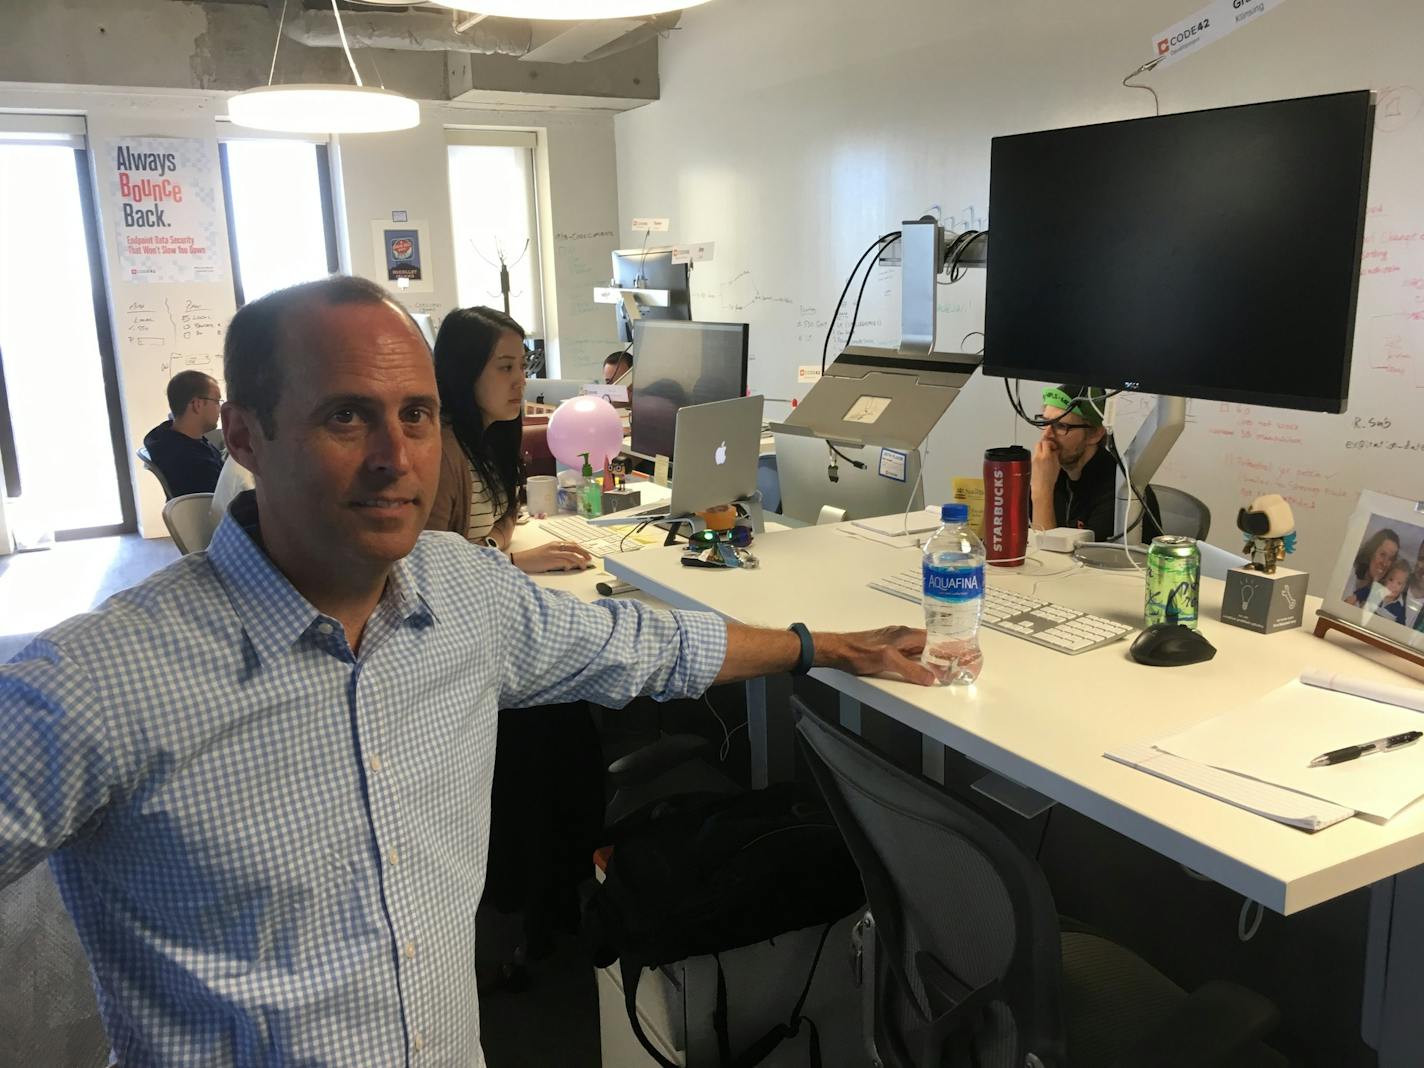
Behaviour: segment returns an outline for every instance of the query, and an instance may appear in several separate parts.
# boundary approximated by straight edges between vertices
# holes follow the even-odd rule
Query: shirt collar
[[[263,549],[255,490],[246,490],[233,498],[207,549],[207,555],[259,657],[266,661],[285,652],[323,623],[337,623],[309,603],[271,561]],[[425,626],[435,620],[428,600],[419,589],[409,562],[403,558],[393,566],[376,613],[392,613],[398,622]]]

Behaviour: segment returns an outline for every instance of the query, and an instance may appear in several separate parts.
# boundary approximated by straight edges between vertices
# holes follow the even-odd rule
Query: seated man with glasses
[[[1030,482],[1032,527],[1041,531],[1065,527],[1091,530],[1095,540],[1116,540],[1121,534],[1121,507],[1116,499],[1117,463],[1109,447],[1104,421],[1105,394],[1101,389],[1063,385],[1043,390],[1041,419],[1033,421],[1044,430],[1033,450]],[[1150,488],[1140,487],[1148,506],[1141,522],[1141,540],[1148,544],[1160,531],[1150,514],[1157,514],[1157,504]]]
[[[203,436],[218,427],[222,400],[218,382],[210,376],[198,371],[188,370],[175,375],[165,388],[171,417],[149,431],[143,442],[153,462],[162,472],[174,497],[192,493],[213,492],[223,465],[223,455]]]

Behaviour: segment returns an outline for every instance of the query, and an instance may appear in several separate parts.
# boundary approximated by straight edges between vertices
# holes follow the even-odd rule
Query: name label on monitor
[[[670,222],[669,218],[633,218],[631,225],[632,232],[668,232]]]
[[[1157,67],[1167,67],[1190,52],[1199,51],[1209,44],[1229,34],[1278,5],[1284,0],[1215,0],[1211,4],[1152,38],[1153,51],[1159,59]]]
[[[819,365],[798,365],[797,378],[798,384],[806,384],[818,382],[822,375],[822,371]]]
[[[627,385],[597,384],[585,384],[580,391],[584,395],[600,396],[611,402],[626,402],[630,399]]]
[[[856,400],[843,416],[845,422],[868,424],[872,424],[878,421],[891,404],[890,398],[867,395],[863,395]]]
[[[907,453],[898,450],[883,448],[880,453],[878,472],[880,476],[904,483],[907,479]]]
[[[671,255],[671,264],[685,264],[713,260],[715,251],[715,242],[706,242],[685,246],[675,246]]]

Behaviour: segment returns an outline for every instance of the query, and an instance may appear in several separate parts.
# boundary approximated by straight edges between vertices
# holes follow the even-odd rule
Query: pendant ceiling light
[[[305,133],[356,133],[393,131],[412,128],[420,122],[419,104],[415,101],[386,89],[365,86],[354,63],[336,2],[332,0],[333,13],[355,84],[307,84],[273,85],[277,56],[282,39],[288,0],[284,0],[268,85],[237,94],[229,99],[229,117],[237,125],[269,131]]]
[[[534,20],[586,20],[641,17],[697,6],[709,0],[429,0],[433,5],[485,15]]]

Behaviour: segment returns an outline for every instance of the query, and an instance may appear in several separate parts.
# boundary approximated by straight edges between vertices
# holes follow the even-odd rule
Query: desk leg
[[[1378,1052],[1378,1068],[1415,1068],[1424,1063],[1424,955],[1419,948],[1424,945],[1424,866],[1419,866],[1372,886],[1362,1017],[1362,1037]]]
[[[745,683],[751,782],[752,789],[763,789],[771,783],[790,780],[794,777],[794,754],[795,730],[789,707],[791,692],[791,676],[783,674],[750,680]]]
[[[860,735],[862,731],[862,707],[859,701],[843,693],[838,693],[838,712],[840,725],[852,734]]]

